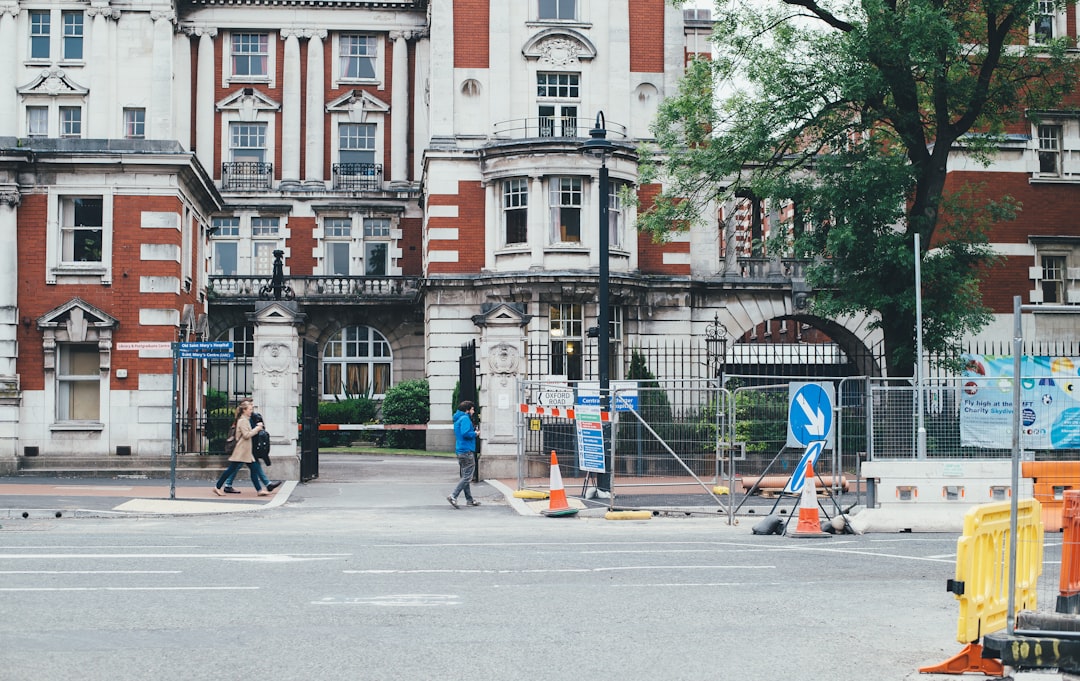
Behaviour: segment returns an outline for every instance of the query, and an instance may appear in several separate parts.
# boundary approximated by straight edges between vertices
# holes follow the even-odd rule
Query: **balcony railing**
[[[227,190],[250,190],[265,191],[271,188],[273,173],[273,164],[264,162],[223,162],[222,167],[222,189]]]
[[[333,302],[414,303],[419,300],[422,281],[421,277],[405,276],[371,277],[363,276],[311,276],[295,277],[285,276],[285,282],[291,288],[296,300],[316,303],[320,301]],[[271,283],[271,276],[210,276],[211,298],[219,301],[234,299],[238,302],[260,298],[260,292]]]
[[[378,191],[382,187],[383,165],[376,163],[340,163],[332,165],[333,179],[333,186],[334,190],[351,191]]]
[[[541,116],[534,118],[515,119],[495,123],[493,127],[493,136],[498,139],[560,138],[569,139],[583,139],[589,137],[589,132],[595,123],[594,119],[586,118],[555,116]],[[616,139],[625,139],[628,134],[624,125],[607,121],[606,126],[609,137]]]

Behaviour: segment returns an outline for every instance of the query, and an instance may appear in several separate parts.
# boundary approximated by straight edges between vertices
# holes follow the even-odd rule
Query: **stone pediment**
[[[364,122],[368,114],[374,113],[379,114],[386,114],[390,109],[390,105],[364,90],[355,89],[349,91],[328,103],[326,107],[327,112],[348,113],[351,122]]]
[[[581,61],[593,60],[597,53],[596,48],[587,37],[576,31],[563,28],[551,28],[540,32],[531,38],[522,49],[522,54],[527,59],[539,61],[543,65],[555,67],[571,67]]]
[[[279,111],[282,104],[254,88],[245,87],[218,101],[216,107],[218,111],[239,111],[241,119],[246,121],[253,120],[259,111]]]
[[[522,327],[527,325],[533,316],[524,312],[524,306],[519,303],[484,303],[481,307],[481,313],[472,317],[473,323],[480,327],[497,326],[515,326]]]
[[[118,320],[90,304],[78,298],[75,298],[37,318],[37,328],[43,330],[50,330],[64,337],[59,339],[71,342],[83,342],[100,338],[104,332],[109,333],[118,326]]]
[[[30,82],[17,90],[20,95],[27,96],[84,96],[88,94],[89,89],[76,83],[61,69],[46,69]]]
[[[296,303],[292,301],[257,301],[256,310],[250,317],[256,324],[291,324],[301,319],[305,316],[298,313]]]

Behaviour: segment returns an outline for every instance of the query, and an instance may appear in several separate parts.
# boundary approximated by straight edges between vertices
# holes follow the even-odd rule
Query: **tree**
[[[959,150],[987,164],[1008,126],[1030,125],[1023,116],[1059,106],[1080,73],[1076,61],[1066,56],[1066,38],[1027,46],[1028,27],[1047,3],[1036,0],[863,0],[859,3],[806,0],[718,0],[714,16],[716,59],[692,61],[677,95],[663,102],[654,125],[658,154],[644,157],[642,183],[664,177],[665,187],[654,204],[639,214],[639,227],[660,240],[698,220],[709,203],[741,196],[790,204],[794,210],[768,247],[817,260],[807,277],[819,290],[811,309],[824,317],[868,312],[883,331],[889,375],[913,376],[915,352],[914,234],[921,234],[925,348],[931,353],[955,353],[963,335],[986,324],[991,314],[983,304],[978,286],[995,260],[986,236],[992,224],[1012,218],[1020,207],[1007,196],[978,200],[976,191],[953,191],[946,182],[949,158]]]

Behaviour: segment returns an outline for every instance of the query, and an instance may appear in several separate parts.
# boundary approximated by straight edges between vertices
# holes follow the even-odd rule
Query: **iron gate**
[[[302,346],[302,364],[300,452],[300,480],[304,483],[319,476],[319,451],[318,447],[319,431],[318,409],[319,393],[319,376],[318,347],[316,342],[305,339]]]

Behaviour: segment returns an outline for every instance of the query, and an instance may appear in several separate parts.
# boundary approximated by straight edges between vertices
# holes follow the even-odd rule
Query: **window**
[[[48,11],[32,10],[28,12],[30,27],[30,59],[48,59],[50,55],[50,15]]]
[[[1064,287],[1065,257],[1061,256],[1041,256],[1042,276],[1040,283],[1043,294],[1043,303],[1059,304],[1064,302]]]
[[[243,327],[233,327],[216,340],[233,342],[234,359],[227,361],[213,361],[209,363],[209,376],[211,388],[224,393],[233,401],[250,396],[253,390],[252,358],[254,354],[254,327],[250,325]]]
[[[61,204],[62,219],[61,236],[61,263],[103,263],[103,199],[99,197],[87,197],[85,198],[64,198]]]
[[[145,139],[145,109],[141,108],[125,108],[123,113],[124,117],[124,137],[131,139]]]
[[[236,276],[238,272],[238,248],[239,226],[240,222],[239,217],[223,217],[212,219],[214,243],[213,250],[213,265],[212,274],[220,276]]]
[[[101,360],[97,344],[66,344],[58,344],[58,366],[56,374],[57,386],[57,419],[61,421],[97,421],[100,417],[100,386]]]
[[[1046,43],[1052,40],[1055,36],[1054,28],[1056,13],[1053,0],[1039,0],[1034,22],[1034,41],[1037,43]]]
[[[266,154],[266,141],[267,123],[233,123],[231,127],[231,150],[233,162],[263,162]]]
[[[506,245],[527,243],[528,180],[523,178],[516,178],[503,182],[504,235]]]
[[[580,243],[581,237],[582,181],[580,178],[558,177],[551,180],[549,196],[549,202],[551,218],[552,238],[553,242],[572,243]]]
[[[538,18],[542,20],[574,20],[576,17],[576,0],[538,0],[539,4]]]
[[[1038,125],[1039,159],[1039,172],[1044,175],[1061,176],[1061,146],[1062,128],[1058,125]]]
[[[375,36],[361,35],[342,35],[339,41],[341,78],[346,80],[375,79],[375,62],[377,45]]]
[[[560,136],[565,137],[577,137],[578,108],[576,103],[547,103],[542,100],[565,99],[579,99],[580,75],[575,73],[537,73],[537,98],[542,102],[538,105],[539,127],[539,136],[544,137]]]
[[[60,121],[60,137],[75,138],[81,137],[82,131],[82,119],[81,115],[82,111],[80,107],[59,107]]]
[[[325,273],[329,275],[346,276],[351,275],[351,250],[352,220],[348,218],[325,218],[324,223],[325,255]]]
[[[375,162],[375,144],[376,124],[357,124],[349,123],[339,125],[339,161],[343,164],[371,164]]]
[[[620,192],[626,185],[623,183],[613,181],[609,183],[608,208],[609,236],[609,247],[619,247],[623,246],[622,238],[625,222],[625,206]]]
[[[84,17],[82,11],[63,11],[62,15],[63,31],[63,59],[71,61],[83,60]]]
[[[48,107],[40,106],[31,106],[26,108],[27,116],[27,135],[31,137],[44,136],[48,136]]]
[[[251,221],[251,230],[253,242],[252,261],[252,274],[258,276],[268,276],[273,274],[274,252],[278,247],[278,239],[280,219],[276,217],[254,217]]]
[[[390,344],[380,332],[367,326],[345,327],[329,339],[324,348],[323,357],[323,394],[327,397],[340,397],[366,395],[374,397],[383,395],[390,385],[392,358]]]
[[[582,334],[583,324],[582,307],[577,304],[556,304],[549,307],[549,333],[551,348],[551,374],[557,376],[565,376],[567,380],[583,380]]]
[[[390,220],[385,218],[366,218],[364,222],[364,240],[365,276],[387,276],[389,267],[389,241],[375,241],[371,239],[389,239],[390,233]]]
[[[233,75],[240,77],[264,77],[268,75],[268,35],[263,33],[241,33],[232,35],[232,59]]]

